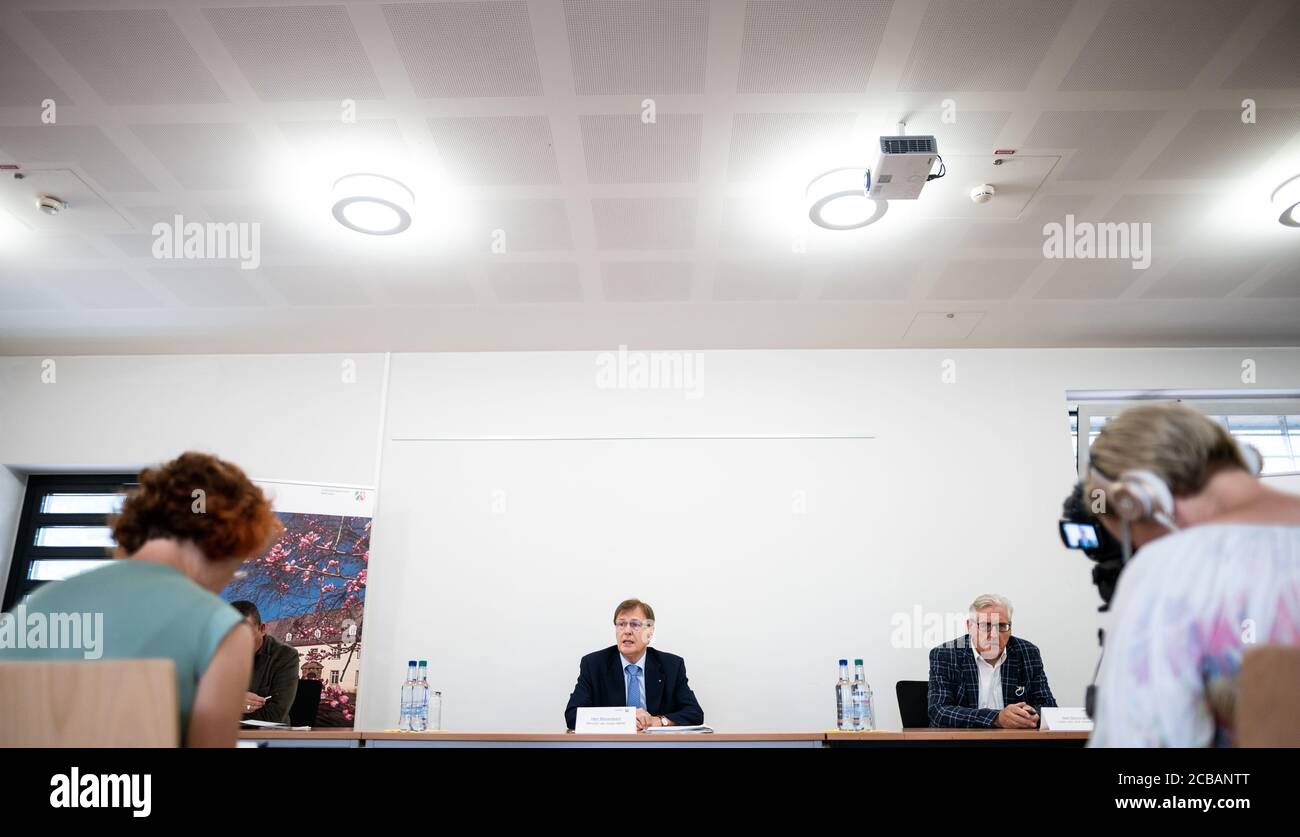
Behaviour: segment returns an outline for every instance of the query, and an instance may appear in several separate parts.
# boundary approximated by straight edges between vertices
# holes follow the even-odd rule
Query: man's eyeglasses
[[[990,623],[978,622],[976,625],[977,632],[985,634],[1000,633],[1006,633],[1010,631],[1011,627],[1011,623],[1002,622],[994,623]]]
[[[616,628],[620,631],[624,630],[630,627],[633,631],[639,631],[643,628],[653,626],[653,621],[642,622],[641,620],[619,620],[614,623]]]

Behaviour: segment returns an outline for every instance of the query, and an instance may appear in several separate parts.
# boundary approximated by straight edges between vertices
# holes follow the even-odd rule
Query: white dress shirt
[[[1005,648],[996,663],[990,664],[981,655],[972,642],[972,650],[976,658],[977,667],[979,674],[979,709],[987,709],[1002,710],[1005,706],[1001,684],[1000,669],[1006,658]]]

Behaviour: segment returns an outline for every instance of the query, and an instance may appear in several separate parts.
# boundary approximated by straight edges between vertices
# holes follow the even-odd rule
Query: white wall
[[[1086,561],[1058,546],[1054,523],[1073,476],[1064,395],[1066,388],[1240,388],[1240,361],[1255,359],[1261,389],[1300,383],[1300,349],[1207,350],[867,351],[706,352],[700,399],[664,392],[597,389],[595,353],[393,355],[368,604],[359,725],[392,727],[394,694],[408,656],[425,656],[445,697],[444,726],[461,729],[556,730],[581,654],[610,644],[610,609],[623,596],[641,596],[658,610],[657,646],[684,655],[710,723],[726,729],[822,729],[832,724],[831,684],[838,655],[865,657],[884,725],[898,725],[892,682],[926,676],[926,648],[894,647],[894,614],[960,611],[976,593],[997,590],[1017,603],[1016,631],[1040,645],[1057,698],[1077,705],[1095,662],[1096,597]],[[0,465],[104,468],[153,462],[194,446],[234,459],[258,477],[363,484],[373,480],[384,357],[358,354],[356,384],[341,383],[339,355],[59,358],[57,383],[41,384],[39,358],[0,358]],[[607,437],[728,435],[875,435],[872,440],[611,440]],[[0,524],[15,511],[17,492],[0,492]],[[941,383],[943,360],[956,361],[956,383]],[[791,513],[797,490],[805,491],[806,515]],[[553,437],[576,441],[517,441],[510,437]]]
[[[376,427],[382,383],[383,355],[258,355],[0,358],[0,464],[21,467],[83,467],[101,470],[160,461],[188,449],[206,450],[240,463],[253,477],[367,483],[373,478]],[[345,363],[354,363],[355,383],[345,383],[343,372]],[[43,373],[45,360],[53,360],[54,380],[47,383]]]
[[[25,485],[25,476],[8,468],[0,467],[0,597],[7,583],[11,558]],[[0,436],[3,436],[3,425],[0,425]]]
[[[45,471],[110,471],[136,468],[168,459],[187,449],[205,450],[239,463],[252,477],[361,484],[373,482],[383,365],[383,355],[293,355],[259,356],[35,357],[0,357],[0,463],[22,474]],[[0,586],[6,584],[24,478],[0,467]],[[353,363],[355,383],[344,383],[344,362]]]
[[[360,709],[363,727],[392,726],[392,693],[408,656],[428,657],[434,684],[445,692],[444,726],[462,729],[556,730],[582,654],[611,643],[611,606],[626,596],[642,596],[658,610],[657,645],[684,655],[709,722],[728,729],[822,729],[834,722],[831,686],[837,656],[862,655],[875,685],[883,724],[898,725],[893,682],[926,677],[926,647],[895,647],[895,614],[960,612],[978,592],[1000,591],[1017,603],[1016,631],[1040,645],[1058,699],[1078,706],[1096,661],[1097,598],[1085,559],[1060,547],[1054,523],[1074,478],[1064,394],[1066,388],[1239,387],[1242,358],[1256,360],[1259,387],[1294,386],[1300,379],[1300,350],[1049,351],[863,351],[707,352],[700,399],[672,392],[597,389],[595,353],[394,355],[386,437],[382,482],[369,595],[368,635],[380,650],[367,658]],[[607,437],[704,436],[720,434],[875,435],[875,440],[650,441]],[[792,493],[806,490],[807,514],[792,514]],[[942,384],[942,362],[955,360],[956,383]],[[528,682],[530,698],[519,700],[517,680]],[[549,436],[592,441],[537,441]]]

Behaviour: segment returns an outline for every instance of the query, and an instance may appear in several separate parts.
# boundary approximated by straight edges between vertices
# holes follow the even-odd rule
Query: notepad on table
[[[311,731],[311,726],[292,726],[283,723],[262,721],[253,719],[241,720],[241,725],[250,727],[267,729],[295,731]]]

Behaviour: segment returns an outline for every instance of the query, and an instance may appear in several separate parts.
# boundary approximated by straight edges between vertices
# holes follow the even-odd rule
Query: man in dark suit
[[[295,648],[279,641],[267,633],[267,627],[261,620],[260,612],[255,603],[246,600],[232,602],[232,606],[244,615],[254,634],[254,655],[249,690],[246,694],[243,719],[283,723],[289,723],[289,714],[298,690],[300,657]]]
[[[1039,708],[1057,706],[1049,687],[1039,649],[1031,643],[1011,635],[1011,604],[1005,597],[990,594],[980,596],[972,603],[967,621],[967,635],[931,649],[928,694],[929,723],[935,727],[996,727],[1012,729],[1033,729],[1039,725]]]
[[[686,726],[703,724],[704,714],[690,687],[682,657],[647,648],[653,635],[655,613],[649,605],[637,599],[630,599],[618,604],[614,615],[615,645],[586,655],[581,659],[578,679],[565,711],[567,729],[575,729],[578,707],[637,706],[637,731],[653,726]]]

